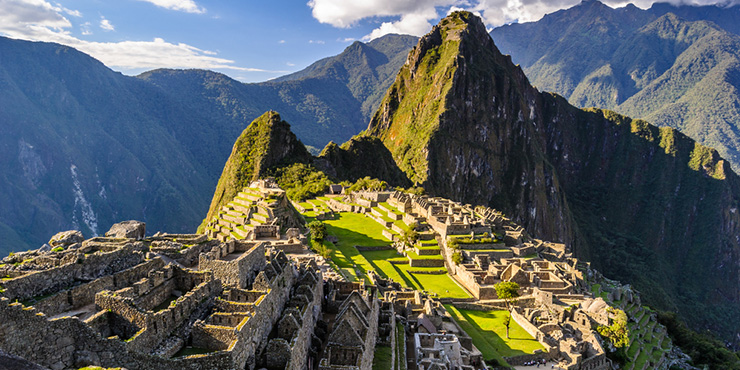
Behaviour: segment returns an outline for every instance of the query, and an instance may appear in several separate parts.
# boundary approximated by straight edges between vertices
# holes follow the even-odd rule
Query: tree
[[[509,315],[504,321],[504,325],[506,326],[506,331],[507,339],[509,339],[509,333],[511,317],[511,312],[514,306],[516,300],[519,296],[518,290],[520,289],[519,285],[515,282],[508,281],[502,281],[494,285],[498,298],[504,300],[508,311]]]
[[[318,254],[325,259],[329,259],[331,255],[331,250],[325,245],[321,242],[314,241],[313,245],[316,252]]]
[[[627,323],[627,316],[623,310],[611,308],[610,306],[607,310],[612,316],[612,324],[608,326],[601,325],[597,328],[597,332],[604,338],[608,340],[617,349],[628,347],[630,342],[629,335],[629,329]]]
[[[418,225],[416,223],[412,223],[401,235],[401,240],[405,243],[407,247],[411,247],[419,239],[419,235],[416,229]]]
[[[306,226],[310,229],[311,239],[320,243],[324,240],[327,235],[326,226],[325,224],[319,221],[312,221]]]

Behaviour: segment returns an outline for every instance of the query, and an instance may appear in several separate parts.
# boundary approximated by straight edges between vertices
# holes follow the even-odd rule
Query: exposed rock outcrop
[[[120,238],[124,238],[140,240],[145,237],[146,228],[146,224],[142,222],[133,220],[129,220],[114,224],[109,231],[105,233],[105,237]]]
[[[77,230],[70,230],[68,231],[60,232],[56,234],[50,239],[48,243],[52,248],[61,247],[66,247],[73,244],[83,242],[84,240],[83,234]]]

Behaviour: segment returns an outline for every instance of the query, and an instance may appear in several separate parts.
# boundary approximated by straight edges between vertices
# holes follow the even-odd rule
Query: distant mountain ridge
[[[622,8],[613,9],[598,1],[589,1],[568,9],[553,13],[536,22],[508,25],[495,29],[490,33],[503,52],[511,54],[515,63],[520,63],[533,84],[543,91],[551,91],[563,95],[572,103],[581,107],[595,106],[642,118],[658,125],[676,128],[702,143],[714,147],[737,168],[740,168],[740,93],[740,35],[740,6],[679,6],[657,3],[645,11],[631,5]]]
[[[303,141],[317,150],[331,140],[343,141],[365,128],[372,111],[404,60],[406,52],[418,39],[411,36],[389,35],[366,44],[357,41],[339,55],[316,63],[305,71],[261,84],[244,84],[218,73],[200,70],[154,70],[133,78],[114,72],[89,56],[63,45],[0,38],[0,119],[2,129],[0,152],[5,160],[0,163],[0,190],[4,195],[0,204],[0,253],[38,248],[59,230],[80,229],[87,238],[124,218],[147,221],[149,231],[192,232],[200,224],[234,140],[253,119],[272,109],[280,109]]]

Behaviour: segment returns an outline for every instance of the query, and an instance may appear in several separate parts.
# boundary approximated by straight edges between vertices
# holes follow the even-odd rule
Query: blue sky
[[[93,56],[115,70],[131,75],[155,68],[204,68],[218,71],[244,82],[263,81],[302,69],[318,59],[338,54],[354,40],[366,41],[387,33],[424,34],[452,9],[466,9],[480,14],[489,27],[512,22],[537,20],[547,13],[576,5],[580,0],[309,0],[227,0],[217,1],[193,0],[0,0],[0,35],[27,40],[56,42],[72,46]],[[637,0],[634,4],[647,8],[653,1]],[[603,1],[615,7],[627,4],[619,1]],[[697,0],[704,5],[716,0]]]

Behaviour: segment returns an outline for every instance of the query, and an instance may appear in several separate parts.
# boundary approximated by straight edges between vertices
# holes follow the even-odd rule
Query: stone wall
[[[92,365],[107,367],[123,367],[142,370],[176,369],[187,370],[212,370],[232,368],[230,357],[225,353],[217,353],[206,356],[193,356],[175,359],[170,359],[139,353],[132,353],[126,347],[125,343],[117,339],[104,338],[95,330],[76,318],[68,317],[50,320],[43,314],[32,308],[15,303],[6,298],[0,298],[0,317],[4,317],[0,324],[0,347],[5,351],[54,370],[77,368]]]
[[[410,266],[413,267],[444,267],[444,259],[410,259]]]
[[[290,341],[291,353],[291,357],[285,367],[286,370],[303,370],[306,368],[309,355],[309,349],[316,322],[320,314],[323,295],[323,278],[320,271],[314,272],[310,271],[306,271],[303,277],[298,283],[298,288],[295,293],[302,293],[306,294],[310,292],[311,296],[307,297],[311,300],[303,309],[301,320],[302,324],[300,328],[292,337]],[[312,274],[309,278],[306,274]]]
[[[220,280],[225,285],[235,286],[242,289],[247,287],[254,279],[258,272],[266,266],[265,251],[265,243],[261,242],[241,242],[232,240],[214,248],[208,253],[201,254],[199,258],[199,270],[212,270],[215,277]],[[228,256],[236,253],[243,253],[232,261],[227,259]]]
[[[196,275],[194,276],[171,276],[162,282],[158,273],[165,271],[159,270],[150,273],[148,278],[137,285],[138,293],[131,288],[127,288],[116,292],[104,291],[97,294],[95,298],[96,307],[100,310],[109,310],[112,325],[123,324],[121,332],[116,334],[122,335],[131,351],[147,353],[158,346],[172,331],[191,318],[191,314],[208,299],[220,293],[221,287],[218,281],[214,280],[211,274],[201,274],[177,270],[177,275]],[[165,300],[174,288],[178,288],[188,291],[164,309],[155,312],[150,310],[153,306]],[[196,281],[188,281],[189,277]],[[136,295],[135,299],[129,295]],[[132,334],[132,330],[139,330]]]
[[[135,253],[145,250],[145,244],[140,242],[133,242],[125,245],[110,252],[97,252],[90,254],[78,253],[73,262],[43,271],[34,272],[3,282],[5,291],[4,295],[13,300],[23,300],[56,292],[73,287],[77,281],[91,280],[130,268],[142,262],[144,258],[143,253]]]

